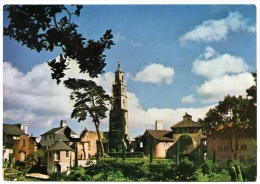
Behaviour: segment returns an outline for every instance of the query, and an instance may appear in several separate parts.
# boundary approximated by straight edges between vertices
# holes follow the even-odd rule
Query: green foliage
[[[211,166],[216,168],[212,169],[212,172],[205,174],[201,171],[203,170],[202,168],[203,166],[199,168],[194,172],[193,177],[195,177],[197,182],[226,182],[230,181],[230,176],[228,171],[224,169],[223,168],[219,174],[217,171],[217,165],[213,166],[214,164]],[[207,164],[210,165],[211,165],[211,163]]]
[[[62,173],[58,172],[54,172],[50,174],[49,177],[51,178],[48,178],[52,181],[60,181],[64,178],[62,177],[65,177]]]
[[[208,159],[206,160],[205,161],[201,168],[202,168],[202,171],[203,175],[213,173],[211,172],[216,172],[218,167],[218,164],[217,163],[213,163],[213,161]]]
[[[184,144],[188,145],[193,144],[193,140],[191,134],[187,133],[185,133],[181,134],[181,136],[179,138],[179,140],[182,146],[184,145],[182,144]]]
[[[153,164],[149,164],[148,162],[142,162],[133,160],[129,161],[127,159],[124,161],[121,159],[102,159],[97,165],[93,165],[85,168],[85,171],[81,170],[79,172],[75,172],[73,169],[68,177],[67,176],[68,181],[108,181],[173,181],[176,176],[177,171],[175,167],[172,162],[166,161],[162,163],[158,162]],[[79,169],[74,169],[77,170]]]
[[[121,171],[117,171],[115,172],[108,172],[107,181],[130,181],[128,180],[130,179],[126,178],[125,177]]]
[[[181,181],[186,181],[188,177],[192,176],[194,171],[195,171],[195,167],[194,163],[187,158],[185,157],[184,159],[180,161],[179,165],[177,166],[179,174],[180,174]]]
[[[86,172],[85,168],[78,166],[80,167],[77,167],[73,169],[72,168],[70,174],[66,177],[66,181],[90,181],[92,180],[92,176],[91,178],[90,176],[86,174]]]

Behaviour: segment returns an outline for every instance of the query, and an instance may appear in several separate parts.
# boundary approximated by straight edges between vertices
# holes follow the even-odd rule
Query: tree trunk
[[[96,129],[97,134],[100,147],[101,151],[101,157],[105,156],[104,155],[104,149],[103,145],[101,141],[101,138],[99,130],[99,126],[100,122],[98,118],[97,117],[95,122],[94,122]],[[98,155],[98,152],[97,153]]]
[[[77,158],[77,155],[78,155],[78,148],[77,148],[77,145],[75,145],[75,163],[74,163],[74,167],[77,167],[78,166],[78,158]],[[75,143],[76,144],[76,143]]]
[[[123,151],[123,155],[122,159],[125,160],[126,158],[126,149],[124,140],[122,141]]]
[[[150,157],[150,164],[154,163],[153,162],[153,143],[151,144]]]

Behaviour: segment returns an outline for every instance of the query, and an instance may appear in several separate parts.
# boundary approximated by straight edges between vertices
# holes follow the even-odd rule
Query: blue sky
[[[164,120],[164,130],[170,130],[170,126],[181,121],[185,112],[193,116],[194,121],[203,117],[210,107],[214,106],[227,95],[246,95],[245,90],[254,84],[251,72],[256,71],[256,6],[248,4],[236,5],[179,5],[175,4],[167,5],[110,5],[85,5],[81,12],[80,18],[73,17],[72,21],[79,25],[78,31],[86,38],[98,40],[107,29],[112,29],[115,45],[109,50],[105,52],[107,66],[103,69],[107,72],[94,81],[101,85],[111,95],[114,73],[117,68],[118,57],[121,61],[121,68],[124,72],[127,87],[130,135],[131,139],[144,133],[146,129],[155,129],[155,120]],[[37,53],[4,36],[3,41],[3,123],[29,123],[28,132],[38,136],[55,127],[59,127],[59,121],[63,119],[67,120],[70,127],[79,134],[86,126],[89,130],[94,130],[91,120],[79,123],[70,119],[70,115],[73,103],[68,98],[69,91],[61,85],[57,86],[55,82],[50,77],[50,70],[46,64],[48,60],[56,58],[61,51]],[[89,79],[87,75],[78,74],[74,69],[68,72],[68,76],[83,77]],[[108,132],[108,118],[103,120],[100,129]],[[7,15],[3,13],[3,26],[8,24]]]

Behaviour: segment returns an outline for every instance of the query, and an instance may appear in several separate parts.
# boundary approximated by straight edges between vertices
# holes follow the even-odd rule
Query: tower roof
[[[118,67],[116,71],[117,72],[123,72],[120,67],[120,59],[118,59]]]

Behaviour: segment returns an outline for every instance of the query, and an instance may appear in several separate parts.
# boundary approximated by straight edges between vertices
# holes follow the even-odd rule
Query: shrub
[[[185,157],[184,159],[180,161],[179,165],[177,167],[180,174],[180,177],[181,181],[185,181],[189,178],[188,177],[192,176],[195,170],[195,168],[194,163],[187,158]]]

